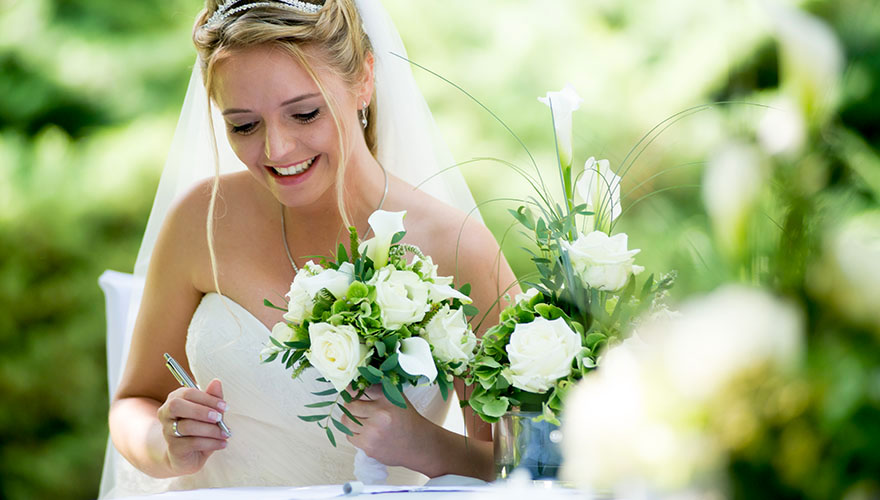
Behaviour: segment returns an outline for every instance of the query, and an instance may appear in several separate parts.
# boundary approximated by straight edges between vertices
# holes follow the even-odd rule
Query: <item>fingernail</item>
[[[227,442],[225,441],[223,441],[220,443],[220,447],[223,448],[227,447]]]
[[[209,419],[215,422],[216,422],[220,421],[221,417],[220,413],[213,411],[209,411],[208,416]]]
[[[216,406],[220,411],[225,411],[227,408],[227,403],[224,401],[219,401]]]

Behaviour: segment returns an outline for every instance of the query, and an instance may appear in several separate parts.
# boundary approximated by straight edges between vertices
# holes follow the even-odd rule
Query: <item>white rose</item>
[[[312,313],[315,297],[321,289],[326,288],[336,299],[343,296],[354,278],[354,269],[351,263],[343,263],[338,270],[325,269],[309,260],[297,273],[287,295],[288,299],[288,312],[283,315],[284,319],[293,323],[301,324],[304,319]]]
[[[271,331],[271,336],[280,342],[285,342],[289,341],[295,337],[295,331],[287,323],[283,322],[279,322],[274,325]]]
[[[568,251],[573,266],[582,279],[593,288],[609,291],[616,291],[623,287],[631,275],[640,273],[644,268],[640,266],[634,265],[634,256],[639,253],[639,249],[627,250],[627,235],[623,232],[610,237],[602,231],[594,231],[584,236],[580,236],[573,244],[567,241],[562,242],[563,247]]]
[[[568,326],[562,317],[551,321],[542,317],[538,317],[530,323],[517,324],[506,348],[510,362],[509,375],[511,384],[520,389],[534,393],[544,393],[559,379],[569,375],[573,359],[581,349],[580,336]]]
[[[308,276],[303,279],[303,286],[313,299],[321,289],[327,289],[336,299],[341,298],[345,294],[354,278],[353,273],[353,265],[347,262],[342,264],[338,270],[330,269],[326,269],[314,276]]]
[[[309,335],[312,347],[304,354],[308,360],[334,387],[338,391],[344,390],[358,374],[357,368],[364,365],[368,352],[367,347],[361,343],[356,331],[351,325],[344,325],[334,326],[328,323],[311,323],[309,327]]]
[[[314,305],[313,298],[313,294],[310,294],[305,285],[306,280],[312,277],[311,271],[316,269],[321,270],[320,266],[315,265],[309,261],[306,265],[298,271],[292,283],[289,291],[286,295],[288,299],[288,312],[283,315],[284,320],[297,324],[301,324],[304,319],[311,314]]]
[[[428,299],[429,290],[428,283],[422,281],[418,275],[411,271],[400,271],[391,266],[386,266],[378,271],[368,283],[376,287],[376,302],[380,308],[383,327],[392,330],[400,329],[403,325],[421,321],[429,308]]]
[[[440,360],[446,362],[461,362],[462,366],[456,369],[456,374],[460,374],[465,368],[465,364],[474,358],[474,350],[477,342],[476,337],[469,327],[462,309],[450,310],[449,306],[445,304],[428,323],[424,329],[422,335],[434,348],[434,355]]]

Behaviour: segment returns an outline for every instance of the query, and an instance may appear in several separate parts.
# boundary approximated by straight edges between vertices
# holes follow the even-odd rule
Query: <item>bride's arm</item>
[[[141,305],[133,334],[129,357],[110,409],[109,421],[111,437],[117,450],[136,467],[153,477],[167,477],[196,472],[211,452],[225,446],[225,440],[216,425],[209,425],[214,416],[209,412],[220,410],[222,394],[219,382],[213,382],[203,391],[181,388],[164,365],[163,353],[168,352],[188,370],[185,352],[185,339],[187,327],[202,295],[193,284],[194,264],[204,257],[205,215],[203,190],[195,190],[171,211],[166,219],[152,255]],[[196,437],[178,438],[173,435],[173,420],[185,417],[178,424],[179,433]]]
[[[431,477],[454,474],[490,480],[494,479],[494,457],[491,428],[467,406],[463,409],[468,438],[436,425],[420,415],[409,404],[406,410],[398,408],[386,400],[377,386],[368,393],[375,401],[356,401],[347,405],[354,415],[366,417],[365,426],[358,426],[343,416],[343,421],[356,435],[347,439],[368,455],[387,465],[402,465]],[[458,249],[458,265],[455,271],[455,256],[447,256],[444,274],[456,273],[456,283],[472,282],[471,296],[475,305],[487,319],[476,334],[480,335],[497,321],[500,308],[494,301],[516,280],[503,255],[498,254],[498,245],[489,231],[480,223],[468,222]],[[449,234],[458,234],[459,226],[455,224],[437,232],[447,239]],[[456,380],[456,390],[460,398],[464,401],[466,388],[462,380]],[[509,293],[519,293],[519,288],[515,286]]]

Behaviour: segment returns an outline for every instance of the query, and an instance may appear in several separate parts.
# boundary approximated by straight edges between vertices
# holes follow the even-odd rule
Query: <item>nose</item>
[[[265,129],[265,137],[264,152],[265,156],[269,162],[276,162],[281,161],[288,157],[290,152],[295,148],[296,144],[292,137],[285,133],[282,127],[267,123]]]

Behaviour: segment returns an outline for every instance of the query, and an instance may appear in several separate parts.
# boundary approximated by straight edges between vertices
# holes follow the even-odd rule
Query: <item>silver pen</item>
[[[174,358],[169,353],[164,353],[165,363],[166,365],[173,375],[182,386],[193,388],[200,389],[196,383]],[[224,422],[221,414],[220,419],[216,424],[229,436],[231,436],[231,432]]]

